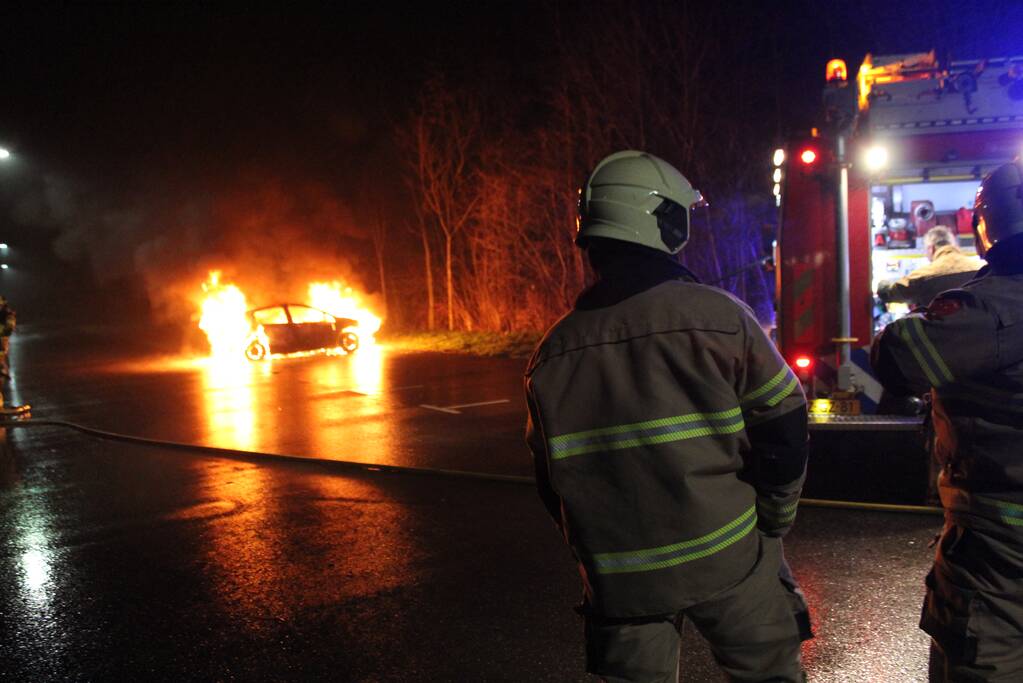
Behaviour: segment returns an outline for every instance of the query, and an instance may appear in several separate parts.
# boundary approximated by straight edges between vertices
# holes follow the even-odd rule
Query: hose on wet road
[[[256,460],[311,464],[342,470],[378,473],[382,472],[434,476],[506,483],[534,485],[535,481],[533,477],[450,469],[392,465],[244,450],[149,438],[103,430],[64,420],[25,418],[21,419],[0,419],[0,428],[39,427],[56,427],[69,429],[96,438],[138,445],[186,451],[233,459]],[[892,512],[932,514],[943,514],[941,508],[928,506],[828,500],[804,498],[799,500],[801,506]],[[8,418],[27,412],[0,409],[0,416]]]

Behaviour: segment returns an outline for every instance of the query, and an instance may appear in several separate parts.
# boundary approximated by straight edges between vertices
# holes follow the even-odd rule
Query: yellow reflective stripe
[[[710,413],[696,413],[555,436],[548,440],[551,460],[558,460],[580,454],[627,449],[648,445],[654,445],[708,436],[733,434],[743,430],[745,426],[740,408]]]
[[[913,340],[906,325],[898,325],[898,323],[893,323],[897,325],[896,330],[899,336],[905,343],[916,360],[918,365],[923,371],[932,386],[938,386],[941,384],[924,357]]]
[[[781,370],[763,385],[741,397],[740,402],[744,413],[759,407],[774,407],[791,394],[798,385],[798,380],[786,365]]]
[[[734,417],[739,415],[741,410],[737,407],[727,410],[709,413],[695,413],[661,418],[645,421],[558,435],[550,438],[549,442],[554,445],[593,436],[610,435],[674,425],[705,420],[716,420]]]
[[[795,519],[798,505],[798,500],[785,505],[779,505],[773,501],[760,501],[760,506],[759,513],[765,517],[770,518],[766,521],[778,523],[788,523]]]
[[[748,393],[741,397],[740,403],[745,404],[754,400],[765,394],[782,382],[788,371],[788,367],[783,367],[777,374],[760,387]]]
[[[919,334],[926,349],[937,366],[944,378],[948,382],[952,382],[954,378],[951,372],[929,338],[919,317],[911,317],[912,323]]]
[[[980,495],[972,494],[972,500],[998,513],[1001,521],[1007,525],[1023,527],[1023,504],[1000,500]]]
[[[798,380],[793,376],[787,385],[780,391],[765,402],[767,406],[772,407],[776,405],[793,392],[798,384]]]
[[[724,526],[700,537],[665,546],[634,551],[595,554],[591,557],[598,574],[607,574],[648,571],[667,568],[712,555],[737,542],[749,534],[756,526],[757,519],[754,505],[737,518]]]

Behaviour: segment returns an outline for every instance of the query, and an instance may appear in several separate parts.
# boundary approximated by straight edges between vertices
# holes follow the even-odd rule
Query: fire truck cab
[[[926,262],[922,238],[933,226],[944,225],[957,235],[962,250],[973,255],[972,210],[975,193],[984,175],[1023,153],[1023,57],[941,62],[931,53],[874,57],[868,54],[852,79],[840,59],[828,62],[823,117],[820,128],[792,139],[774,153],[771,168],[780,216],[776,247],[776,341],[813,400],[811,429],[878,433],[887,430],[920,433],[921,417],[876,415],[882,389],[868,367],[870,342],[886,323],[909,312],[905,305],[883,306],[876,297],[880,281],[898,279]]]

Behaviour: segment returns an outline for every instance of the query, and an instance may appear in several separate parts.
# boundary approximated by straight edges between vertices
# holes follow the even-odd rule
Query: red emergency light
[[[802,163],[806,165],[812,165],[816,161],[818,156],[816,151],[811,148],[807,148],[802,150],[799,156]]]

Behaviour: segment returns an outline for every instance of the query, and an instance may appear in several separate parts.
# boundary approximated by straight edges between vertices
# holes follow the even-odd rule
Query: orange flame
[[[221,358],[240,358],[253,332],[252,327],[246,313],[248,309],[245,296],[236,285],[220,283],[221,271],[210,271],[208,280],[201,286],[206,295],[202,302],[199,326],[207,336],[211,349],[211,356]]]
[[[309,305],[322,310],[334,316],[355,319],[359,323],[354,329],[359,336],[361,345],[365,346],[374,342],[373,336],[379,329],[382,322],[381,318],[372,313],[362,302],[360,296],[350,288],[343,285],[337,281],[331,282],[314,282],[309,285],[308,292]]]
[[[206,335],[211,348],[211,357],[234,361],[248,356],[252,360],[261,359],[273,353],[269,340],[261,325],[254,327],[247,314],[248,305],[245,295],[236,285],[222,282],[220,271],[210,271],[207,281],[202,284],[204,295],[201,305],[199,325]],[[336,317],[354,319],[358,323],[352,328],[358,336],[360,346],[364,348],[374,343],[373,335],[379,330],[382,320],[366,307],[357,293],[337,281],[311,283],[308,288],[308,304]],[[309,352],[299,352],[295,355],[301,355]]]

